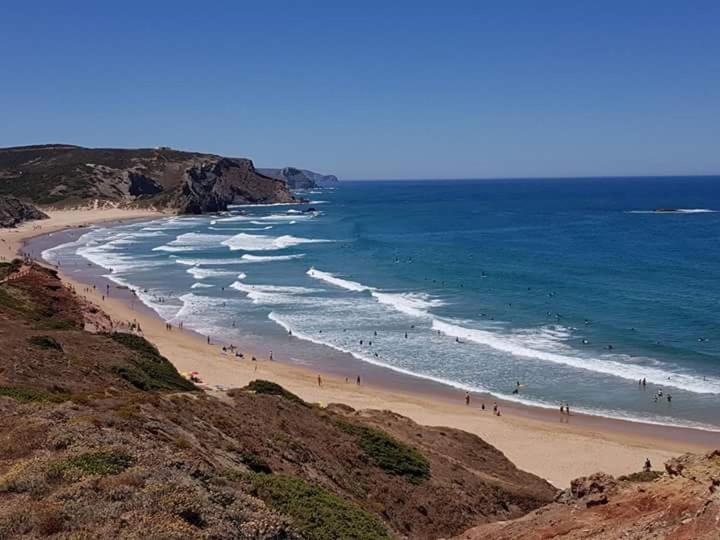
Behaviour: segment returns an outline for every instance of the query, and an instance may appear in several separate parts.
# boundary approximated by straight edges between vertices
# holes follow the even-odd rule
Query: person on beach
[[[493,407],[493,414],[496,414],[498,409],[498,406],[496,402],[494,402]]]
[[[485,410],[485,406],[484,402],[482,403],[481,404],[481,410],[483,411]]]
[[[672,399],[672,397],[669,393],[667,396],[667,399],[668,403],[671,403]]]
[[[321,387],[322,385],[322,379],[320,375],[319,374],[317,378],[318,386]]]
[[[560,408],[560,413],[563,414],[564,414],[564,404],[561,403]]]
[[[470,402],[470,396],[469,392],[466,392],[465,395],[465,402],[466,406],[469,406]]]
[[[356,384],[359,386],[361,383],[361,379],[359,375],[358,375],[356,380]]]
[[[273,359],[273,354],[272,349],[269,354],[269,360],[272,361]]]
[[[644,472],[649,472],[652,470],[652,466],[651,462],[649,458],[646,458],[643,469]]]

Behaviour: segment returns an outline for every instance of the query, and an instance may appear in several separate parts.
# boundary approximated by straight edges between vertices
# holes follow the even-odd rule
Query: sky
[[[699,0],[507,1],[312,1],[94,2],[5,2],[0,12],[0,146],[63,142],[96,147],[170,147],[251,158],[260,167],[296,165],[348,179],[459,178],[720,174],[720,2]]]

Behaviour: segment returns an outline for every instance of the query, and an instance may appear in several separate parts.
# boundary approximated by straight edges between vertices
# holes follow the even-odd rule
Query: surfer
[[[469,392],[466,392],[465,395],[465,402],[466,406],[469,406],[470,402],[470,396]]]

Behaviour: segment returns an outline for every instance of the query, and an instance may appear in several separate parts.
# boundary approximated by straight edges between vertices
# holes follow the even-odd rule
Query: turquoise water
[[[300,362],[322,344],[327,350],[349,352],[358,359],[466,389],[490,392],[500,397],[552,408],[567,400],[576,411],[655,422],[720,428],[720,212],[720,178],[570,179],[457,181],[347,182],[335,188],[304,193],[311,204],[235,208],[223,215],[163,219],[108,228],[93,228],[77,241],[44,252],[44,258],[67,266],[88,260],[107,269],[111,280],[134,287],[144,302],[164,318],[231,343],[278,343],[292,332],[291,356]],[[654,208],[682,208],[683,212],[657,213]],[[647,388],[638,388],[639,378],[647,379]],[[659,388],[664,397],[654,401]]]

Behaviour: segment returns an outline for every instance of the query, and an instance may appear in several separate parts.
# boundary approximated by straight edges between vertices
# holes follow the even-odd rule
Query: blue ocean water
[[[576,411],[654,422],[720,428],[720,199],[720,177],[347,182],[335,187],[301,194],[313,200],[309,204],[235,207],[224,215],[162,219],[88,231],[78,241],[45,251],[45,259],[66,265],[88,260],[108,269],[108,277],[135,289],[140,297],[164,318],[228,342],[261,342],[293,336],[293,357],[302,362],[306,342],[353,354],[357,359],[467,389],[490,392],[499,397],[552,408],[567,400]],[[659,208],[680,208],[680,212],[654,212]],[[640,378],[648,380],[645,391],[637,386]]]

